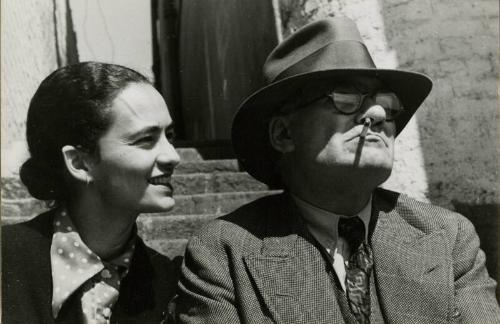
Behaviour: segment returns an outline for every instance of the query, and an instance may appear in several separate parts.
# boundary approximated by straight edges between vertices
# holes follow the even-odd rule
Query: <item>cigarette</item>
[[[361,138],[365,138],[368,130],[370,127],[371,123],[371,119],[369,118],[365,118],[363,123],[363,127],[362,131],[360,135]]]

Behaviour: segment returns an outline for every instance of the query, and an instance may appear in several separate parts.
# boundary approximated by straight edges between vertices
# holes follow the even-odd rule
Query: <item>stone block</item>
[[[259,182],[246,173],[242,172],[215,172],[211,174],[198,173],[179,175],[174,175],[172,182],[176,195],[183,195],[209,193],[229,192],[238,191],[253,191],[266,190],[268,189],[266,185]]]
[[[269,190],[267,185],[256,180],[247,173],[217,173],[213,174],[214,181],[213,192],[226,192],[241,191],[239,192],[248,191],[264,191]]]
[[[5,199],[9,200],[18,199],[29,198],[31,197],[26,187],[22,183],[18,177],[1,177],[1,196],[2,200]]]
[[[458,6],[456,0],[450,0],[446,1],[433,1],[432,6],[433,14],[443,20],[453,20],[458,24],[463,17],[476,18],[480,19],[492,15],[498,15],[498,2],[489,0],[480,2],[476,1],[468,1],[460,2]]]
[[[451,57],[463,58],[470,57],[474,52],[470,43],[469,42],[469,37],[447,37],[439,40],[439,44],[441,51],[442,56],[448,57],[453,56]]]
[[[153,214],[143,214],[137,219],[138,229],[140,236],[148,240],[159,240],[182,239],[188,239],[206,223],[218,216],[213,214],[199,215],[182,215],[168,216]]]
[[[154,249],[162,254],[171,258],[178,256],[183,256],[188,240],[186,239],[177,239],[173,240],[145,240],[146,245]]]
[[[27,198],[23,199],[14,199],[12,200],[2,199],[2,218],[15,217],[19,217],[30,218],[48,210],[46,202],[34,199],[35,198]]]
[[[237,172],[241,171],[238,164],[237,160],[231,159],[224,159],[220,160],[214,160],[192,161],[186,160],[181,162],[175,169],[174,174],[200,173],[226,172]]]
[[[176,204],[173,210],[166,214],[171,215],[200,214],[219,214],[231,212],[240,206],[261,197],[279,192],[280,191],[258,191],[254,192],[236,192],[226,193],[204,194],[200,194],[185,196],[175,196]]]
[[[180,157],[181,161],[201,161],[204,159],[203,158],[196,148],[176,148],[176,150]]]

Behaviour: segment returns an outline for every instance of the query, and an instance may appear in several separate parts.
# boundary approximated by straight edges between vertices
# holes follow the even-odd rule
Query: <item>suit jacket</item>
[[[341,302],[336,296],[333,269],[308,231],[290,197],[286,193],[260,199],[242,207],[234,212],[212,222],[191,239],[187,248],[180,281],[177,308],[179,321],[187,323],[337,323],[352,322],[354,318],[342,315]],[[496,283],[489,277],[485,267],[485,255],[479,247],[479,240],[471,223],[463,216],[441,208],[417,201],[394,192],[378,189],[374,192],[370,230],[370,242],[374,255],[374,285],[376,293],[371,296],[376,299],[385,323],[500,323],[500,310],[494,294]]]
[[[57,320],[53,320],[51,307],[52,295],[52,281],[50,257],[50,249],[53,231],[53,222],[54,212],[50,211],[26,222],[2,227],[2,324],[19,323],[80,323],[79,315],[80,301],[76,298],[72,297],[64,303]],[[175,294],[181,260],[177,258],[172,260],[147,247],[139,237],[131,262],[129,272],[122,282],[119,298],[113,309],[111,323],[159,323],[167,314],[168,303]]]

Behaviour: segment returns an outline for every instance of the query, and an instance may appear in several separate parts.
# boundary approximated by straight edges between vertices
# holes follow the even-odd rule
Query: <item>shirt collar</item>
[[[56,318],[65,301],[86,282],[100,272],[103,281],[111,281],[113,272],[117,278],[110,285],[119,286],[121,280],[128,272],[137,239],[137,229],[135,225],[129,241],[124,248],[124,252],[115,258],[109,261],[104,261],[87,246],[82,240],[65,208],[63,207],[56,212],[53,225],[54,233],[52,239],[50,254],[51,259],[53,291],[52,304],[53,317]]]
[[[312,235],[324,246],[333,249],[337,245],[338,233],[338,222],[340,218],[346,218],[350,216],[337,214],[318,207],[311,204],[292,194],[291,195],[303,217]],[[371,195],[369,201],[357,215],[362,220],[365,227],[365,239],[368,239],[368,229],[371,216],[372,202],[372,198]]]

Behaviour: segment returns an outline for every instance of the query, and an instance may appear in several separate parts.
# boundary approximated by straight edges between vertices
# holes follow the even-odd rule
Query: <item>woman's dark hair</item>
[[[84,62],[60,68],[43,80],[30,102],[27,119],[26,131],[28,146],[31,156],[22,166],[20,172],[21,179],[32,196],[38,199],[52,201],[57,204],[68,199],[69,188],[65,176],[65,168],[61,148],[66,145],[71,145],[90,153],[98,152],[97,141],[110,125],[110,104],[119,93],[130,83],[150,83],[143,75],[131,69],[118,65],[94,62]]]

